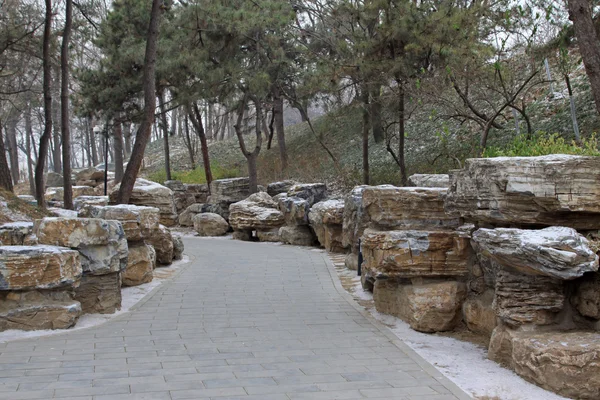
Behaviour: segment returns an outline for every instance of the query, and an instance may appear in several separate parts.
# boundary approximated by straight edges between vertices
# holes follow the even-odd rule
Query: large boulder
[[[243,177],[241,178],[222,179],[212,181],[210,185],[210,195],[208,198],[207,202],[215,206],[213,208],[210,212],[217,213],[227,220],[229,220],[229,208],[231,204],[241,201],[247,198],[250,194],[249,177]]]
[[[401,278],[426,277],[459,277],[468,275],[468,263],[471,253],[471,249],[468,236],[459,231],[432,231],[410,230],[378,231],[371,229],[366,229],[362,238],[362,248],[364,259],[364,269],[374,277]]]
[[[51,171],[47,173],[45,180],[45,184],[47,188],[54,188],[61,187],[64,185],[63,176],[62,174]]]
[[[494,293],[491,289],[486,291],[481,295],[468,298],[464,303],[462,308],[463,314],[463,319],[468,329],[475,333],[485,335],[490,337],[497,324],[496,314],[493,308]]]
[[[127,266],[126,270],[122,273],[122,286],[137,286],[152,281],[153,277],[153,272],[156,262],[156,253],[153,247],[142,242],[129,243],[129,253]]]
[[[444,209],[444,202],[446,195],[446,189],[440,188],[429,188],[397,187],[386,185],[385,186],[367,187],[363,189],[362,198],[364,210],[370,224],[381,229],[393,229],[397,228],[404,229],[427,230],[452,229],[460,226],[460,219],[447,215]]]
[[[178,217],[176,212],[173,191],[166,187],[155,182],[149,181],[144,179],[138,178],[135,183],[129,202],[130,204],[158,208],[160,216],[160,224],[167,226],[173,226],[177,224]],[[110,192],[110,201],[115,204],[120,185],[118,185]]]
[[[81,263],[84,273],[99,275],[121,271],[126,267],[128,250],[126,237],[121,224],[117,221],[88,218],[46,218],[35,221],[34,232],[40,244],[68,247],[78,250],[81,257]]]
[[[317,203],[310,209],[309,218],[311,228],[314,230],[319,242],[327,251],[334,252],[344,252],[345,247],[342,243],[342,238],[344,207],[344,201],[340,200],[328,200]]]
[[[230,209],[229,222],[233,229],[238,231],[245,230],[268,230],[280,227],[285,222],[283,214],[277,209],[278,205],[266,192],[260,192],[252,195],[244,200],[231,204]]]
[[[450,178],[448,174],[414,174],[409,177],[408,182],[410,186],[419,187],[444,188],[448,188],[450,184]]]
[[[192,218],[195,232],[196,231],[199,236],[222,236],[226,234],[229,229],[229,225],[225,219],[218,214],[210,213],[200,213],[202,214],[197,214]]]
[[[179,225],[189,227],[193,227],[193,217],[198,214],[205,213],[210,213],[217,214],[227,220],[229,213],[228,208],[226,214],[220,206],[213,204],[209,204],[197,203],[189,206],[180,214],[179,219]],[[230,206],[228,204],[227,208]]]
[[[193,203],[206,203],[210,194],[209,190],[209,186],[206,184],[184,184],[185,192],[189,195],[193,196],[194,199]]]
[[[566,332],[533,332],[512,330],[502,326],[498,326],[493,333],[488,354],[489,358],[515,370],[516,373],[528,381],[566,397],[577,399],[600,399],[600,334],[593,332],[570,331]]]
[[[309,219],[310,203],[306,200],[296,197],[290,197],[286,195],[280,195],[278,198],[278,207],[284,216],[286,224],[291,225],[309,225]]]
[[[152,207],[140,206],[125,204],[127,205],[101,206],[91,206],[81,210],[78,216],[85,217],[119,221],[123,228],[126,237],[128,241],[139,241],[151,235],[154,230],[158,229],[160,217],[159,209]]]
[[[67,248],[61,247],[39,245],[37,246],[0,246],[0,290],[21,290],[52,289],[76,286],[82,274],[82,268],[78,252]]]
[[[110,314],[120,310],[122,298],[121,291],[121,276],[120,272],[116,272],[102,275],[83,275],[79,286],[75,290],[75,300],[80,302],[83,313],[91,313]]]
[[[550,155],[538,157],[504,157],[466,160],[464,169],[451,171],[451,183],[446,201],[446,209],[452,214],[469,220],[502,225],[528,226],[553,225],[567,226],[577,229],[597,229],[600,224],[600,158],[565,155]]]
[[[346,248],[350,248],[353,255],[358,255],[359,251],[359,247],[358,242],[363,233],[368,221],[367,216],[364,212],[363,201],[363,190],[369,186],[356,186],[344,199],[343,223],[342,228],[342,245]]]
[[[527,274],[547,276],[564,280],[569,280],[581,277],[585,272],[598,271],[598,256],[590,249],[588,240],[572,228],[560,227],[551,227],[539,230],[525,230],[504,228],[490,229],[480,229],[474,232],[472,239],[473,244],[478,253],[497,262],[502,265],[508,266]]]
[[[64,198],[64,187],[49,187],[45,193],[45,197],[46,201],[53,201],[62,202]],[[96,193],[93,187],[87,186],[73,186],[72,189],[73,193],[72,195],[74,199],[81,196],[94,196]]]
[[[310,246],[314,244],[315,239],[313,234],[308,226],[302,225],[296,226],[284,226],[279,229],[278,237],[283,243],[292,245],[303,246]]]
[[[76,211],[81,211],[84,207],[97,206],[107,206],[109,200],[108,196],[80,196],[73,199],[73,209]]]
[[[169,229],[162,225],[159,225],[159,227],[151,232],[148,237],[145,238],[145,242],[153,246],[156,252],[156,264],[167,265],[171,264],[174,258],[174,247],[172,234]]]
[[[183,259],[184,250],[185,250],[183,241],[181,236],[172,234],[173,244],[173,260],[179,260]]]
[[[0,245],[6,246],[17,245],[30,245],[37,244],[37,239],[33,234],[33,222],[12,222],[0,225]]]
[[[574,305],[581,315],[596,320],[600,320],[600,274],[596,273],[591,274],[587,274],[582,278],[576,282],[575,290],[571,298],[571,303]]]
[[[196,200],[194,195],[186,191],[186,187],[181,181],[175,180],[164,181],[164,185],[173,191],[174,201],[176,212],[178,215],[186,209],[189,205],[196,203]]]
[[[90,167],[79,171],[75,173],[75,181],[79,182],[80,181],[99,181],[104,179],[105,171],[98,169],[94,167]]]
[[[48,292],[28,291],[26,292],[8,292],[0,293],[0,331],[15,329],[28,331],[35,330],[58,329],[66,329],[74,326],[82,312],[81,305],[78,301],[72,299],[68,293],[64,292]]]
[[[285,180],[287,181],[274,182],[267,185],[266,191],[269,195],[273,197],[279,194],[286,193],[287,193],[290,188],[296,184],[296,182],[292,180]]]
[[[310,206],[324,200],[327,196],[327,189],[326,184],[322,183],[313,183],[309,184],[295,184],[288,190],[287,195],[289,197],[295,197],[307,200]]]
[[[396,316],[404,320],[415,330],[423,332],[435,332],[446,331],[454,329],[461,319],[461,307],[466,294],[466,288],[464,283],[454,281],[420,284],[406,285],[401,284],[394,280],[386,279],[377,279],[374,286],[373,297],[377,311]]]

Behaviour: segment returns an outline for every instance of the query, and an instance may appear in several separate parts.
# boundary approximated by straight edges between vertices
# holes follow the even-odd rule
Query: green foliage
[[[172,171],[171,175],[173,180],[178,180],[184,183],[195,184],[199,184],[206,183],[206,178],[204,168],[203,166],[199,166],[195,169],[186,171]],[[213,179],[219,179],[234,178],[241,175],[240,170],[234,167],[223,167],[218,164],[212,163],[211,168]],[[160,170],[149,175],[147,179],[163,184],[166,180],[166,173],[164,170]]]
[[[529,156],[539,156],[553,154],[586,155],[584,156],[600,156],[598,137],[594,133],[591,137],[582,139],[581,144],[577,144],[574,140],[569,141],[555,133],[549,135],[539,131],[537,134],[530,138],[524,135],[520,135],[507,145],[502,147],[488,147],[483,154],[484,157],[506,157]]]

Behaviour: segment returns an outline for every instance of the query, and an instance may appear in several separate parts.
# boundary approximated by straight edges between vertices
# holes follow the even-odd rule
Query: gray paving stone
[[[324,254],[320,251],[270,244],[234,242],[229,240],[185,238],[186,251],[192,261],[171,280],[156,290],[134,310],[98,327],[52,336],[0,343],[0,399],[145,400],[305,400],[363,399],[372,398],[395,400],[455,400],[468,398],[453,386],[437,379],[439,372],[398,347],[347,300]]]

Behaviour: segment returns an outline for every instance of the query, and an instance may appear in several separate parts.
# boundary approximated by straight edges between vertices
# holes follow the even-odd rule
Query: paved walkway
[[[190,239],[185,240],[186,252],[192,260],[175,278],[160,287],[132,311],[98,327],[47,337],[0,344],[0,399],[50,399],[105,400],[136,399],[159,400],[167,399],[270,400],[337,399],[452,400],[469,398],[436,370],[394,337],[389,331],[364,314],[342,288],[330,262],[322,252],[272,244],[250,243],[219,239]]]

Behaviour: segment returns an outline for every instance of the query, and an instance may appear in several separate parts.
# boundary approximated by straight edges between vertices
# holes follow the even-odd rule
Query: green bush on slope
[[[516,137],[505,146],[499,147],[492,146],[487,148],[483,153],[483,157],[506,157],[529,156],[540,156],[552,154],[587,155],[588,156],[600,156],[598,139],[595,134],[588,138],[582,139],[581,143],[577,144],[574,140],[568,141],[557,133],[549,135],[543,132],[539,132],[529,138],[525,135],[521,135]]]

